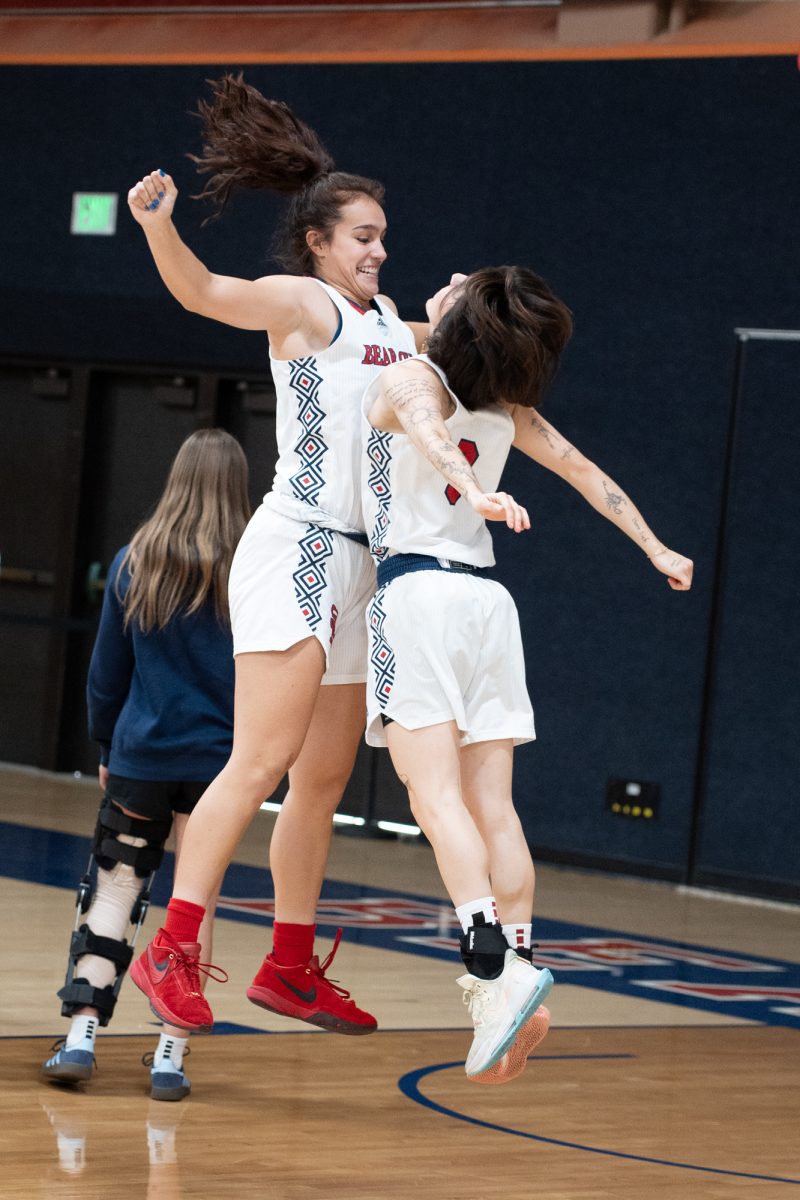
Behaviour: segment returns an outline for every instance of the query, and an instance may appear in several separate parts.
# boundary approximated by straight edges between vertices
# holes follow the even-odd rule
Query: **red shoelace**
[[[159,940],[158,947],[166,945],[175,956],[179,966],[185,970],[197,991],[202,991],[200,972],[217,982],[226,983],[229,979],[227,972],[222,968],[210,963],[201,963],[199,959],[188,955],[179,943],[166,930],[162,929],[158,933]]]
[[[331,964],[341,941],[344,929],[338,927],[332,949],[321,965],[317,955],[313,956],[309,963],[309,969],[311,973],[324,980],[326,984],[344,1000],[354,1003],[350,998],[350,992],[339,985],[337,981],[328,979],[325,973]]]

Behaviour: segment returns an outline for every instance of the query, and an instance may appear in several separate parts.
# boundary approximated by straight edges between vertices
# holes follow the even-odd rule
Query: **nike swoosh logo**
[[[165,972],[169,964],[169,959],[167,958],[160,963],[154,959],[151,959],[151,963],[153,970],[160,974]]]
[[[311,990],[305,991],[293,985],[276,971],[276,978],[286,987],[299,998],[307,1003],[311,1003],[316,999],[317,991],[316,986],[312,985]]]

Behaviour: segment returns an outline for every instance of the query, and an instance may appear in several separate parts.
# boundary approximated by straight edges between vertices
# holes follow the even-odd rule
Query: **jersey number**
[[[479,456],[479,452],[476,443],[467,439],[460,439],[458,447],[471,467],[474,464]],[[448,485],[445,491],[446,498],[451,506],[455,505],[461,497],[461,493],[452,485]]]

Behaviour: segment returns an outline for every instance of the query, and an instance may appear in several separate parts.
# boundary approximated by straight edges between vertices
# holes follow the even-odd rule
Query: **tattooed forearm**
[[[554,447],[555,445],[552,432],[548,426],[542,421],[538,414],[534,412],[531,418],[531,426],[543,437],[550,447]]]
[[[638,518],[634,516],[632,520],[633,527],[637,532],[639,540],[644,547],[653,540],[652,535],[645,528]]]
[[[562,460],[570,457],[575,451],[575,447],[569,444],[564,450],[560,456]]]
[[[602,484],[605,494],[605,502],[610,511],[618,515],[622,515],[622,506],[627,504],[627,498],[623,495],[610,490],[605,479],[603,479]]]

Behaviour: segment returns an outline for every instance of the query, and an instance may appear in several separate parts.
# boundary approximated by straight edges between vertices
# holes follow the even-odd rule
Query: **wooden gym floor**
[[[22,769],[0,768],[0,899],[6,923],[0,1025],[0,1197],[170,1200],[248,1198],[267,1200],[607,1200],[779,1200],[800,1195],[800,909],[706,895],[657,883],[542,867],[538,872],[536,938],[556,978],[551,1032],[520,1078],[506,1087],[483,1087],[466,1081],[462,1068],[471,1033],[454,981],[459,972],[452,918],[427,845],[336,835],[320,915],[323,953],[340,924],[346,933],[332,971],[380,1021],[379,1033],[363,1039],[323,1034],[252,1007],[243,994],[270,941],[271,890],[264,866],[272,817],[260,813],[240,848],[224,889],[213,958],[232,976],[228,986],[210,985],[217,1022],[214,1036],[195,1039],[187,1066],[193,1095],[181,1103],[150,1102],[142,1054],[155,1046],[154,1025],[143,997],[126,983],[111,1029],[99,1038],[96,1072],[90,1084],[70,1089],[41,1082],[38,1069],[53,1040],[67,1029],[54,994],[63,979],[77,880],[85,868],[99,794],[94,784]],[[171,863],[166,861],[154,897],[162,904],[168,894]],[[147,918],[141,944],[161,919],[157,907]]]

